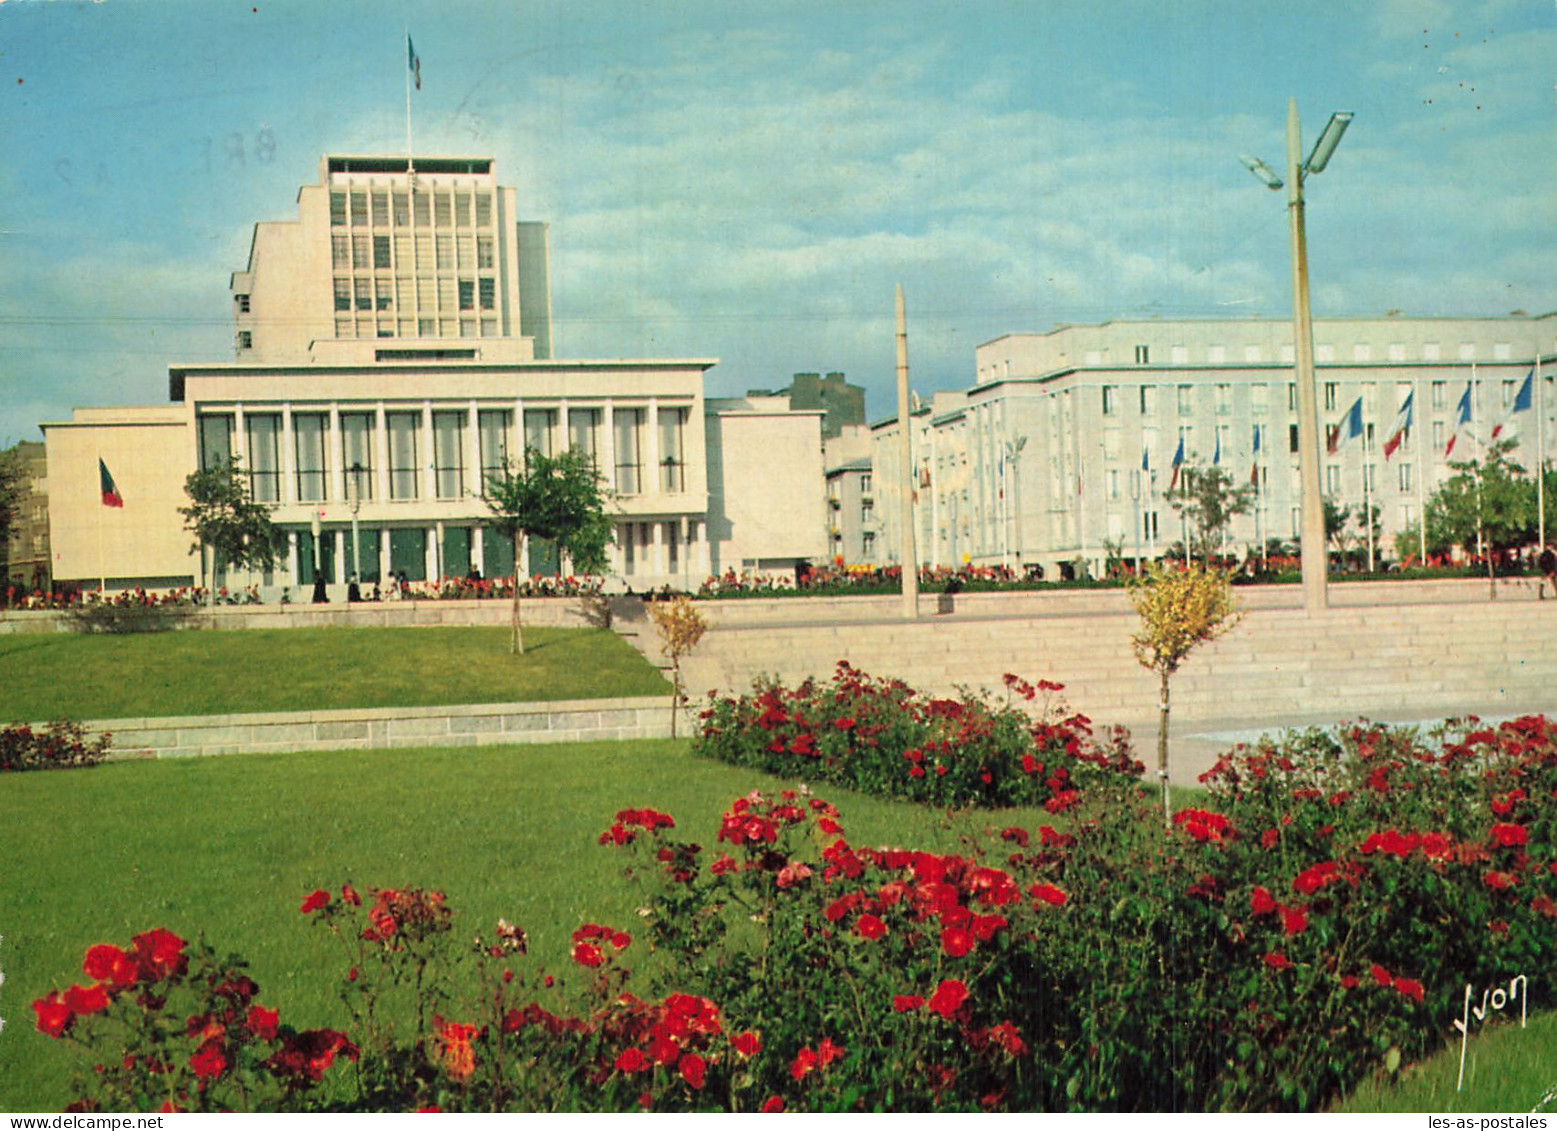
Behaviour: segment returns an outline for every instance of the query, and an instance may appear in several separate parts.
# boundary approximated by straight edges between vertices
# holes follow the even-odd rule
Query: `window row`
[[[382,488],[378,476],[379,438],[377,413],[340,411],[338,436],[331,438],[328,413],[294,412],[290,419],[294,486],[287,501],[316,502],[331,498],[331,471],[339,468],[345,502],[372,501],[382,489],[391,500],[454,499],[480,493],[489,476],[500,473],[520,453],[513,447],[513,410],[497,409],[477,411],[475,452],[469,450],[470,413],[462,410],[435,410],[430,413],[430,436],[421,411],[386,411],[383,416],[385,465]],[[257,412],[243,415],[245,467],[252,498],[260,502],[283,502],[283,415]],[[644,493],[649,478],[645,474],[647,409],[618,407],[612,414],[614,491],[627,495]],[[657,409],[658,483],[660,492],[679,493],[686,491],[685,435],[689,409],[674,407]],[[212,413],[198,417],[201,467],[223,466],[234,454],[235,417]],[[522,421],[523,449],[552,457],[561,443],[559,409],[525,409]],[[598,463],[603,409],[568,408],[566,447]]]
[[[496,245],[494,236],[457,236],[440,234],[366,235],[333,234],[331,241],[333,267],[337,269],[419,271],[423,273],[460,269],[491,269],[495,267]]]
[[[494,193],[486,191],[431,189],[403,190],[354,188],[331,190],[329,200],[331,227],[375,227],[467,227],[490,228],[493,224]]]
[[[334,310],[339,311],[368,311],[413,310],[451,312],[494,311],[496,307],[495,279],[489,275],[477,278],[429,277],[391,279],[353,278],[335,277],[334,282]]]

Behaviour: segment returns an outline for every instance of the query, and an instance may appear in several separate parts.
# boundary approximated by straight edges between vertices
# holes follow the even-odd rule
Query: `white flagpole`
[[[1362,470],[1364,505],[1363,515],[1368,557],[1368,572],[1373,572],[1376,564],[1371,505],[1370,464],[1369,425],[1364,421],[1362,441]]]
[[[407,45],[407,57],[405,71],[405,91],[407,134],[408,174],[414,178],[414,153],[412,139],[411,64],[413,46],[407,27],[405,36]]]
[[[1416,427],[1414,418],[1418,411],[1415,395],[1419,390],[1419,376],[1413,379],[1411,398],[1412,402],[1412,418],[1410,426],[1415,431],[1414,448],[1418,454],[1416,492],[1418,505],[1420,565],[1425,569],[1427,562],[1425,531],[1425,485],[1428,449],[1422,431]]]
[[[1539,347],[1536,352],[1534,372],[1534,407],[1536,412],[1537,428],[1536,436],[1537,444],[1536,478],[1538,511],[1538,533],[1539,545],[1543,550],[1546,545],[1546,532],[1544,508],[1544,482],[1545,472],[1544,431],[1543,380],[1541,372],[1542,359]]]

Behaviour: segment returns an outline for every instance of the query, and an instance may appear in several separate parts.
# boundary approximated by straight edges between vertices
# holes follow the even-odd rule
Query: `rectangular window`
[[[1177,390],[1177,407],[1180,415],[1190,415],[1193,411],[1193,385],[1178,385]]]
[[[1156,391],[1155,387],[1141,386],[1139,390],[1139,408],[1142,416],[1151,416],[1155,410]]]
[[[354,269],[364,270],[370,268],[372,264],[372,238],[367,235],[357,235],[352,237],[352,252]]]
[[[1434,421],[1432,425],[1433,443],[1435,450],[1442,450],[1446,445],[1445,424],[1441,421]]]
[[[436,266],[438,270],[452,270],[454,266],[454,244],[452,236],[440,235],[436,237]]]
[[[471,270],[474,265],[474,240],[469,236],[460,236],[457,240],[457,246],[458,256],[457,265],[460,270],[465,271]]]
[[[377,269],[387,269],[391,267],[391,238],[387,235],[373,236],[373,266]]]
[[[414,193],[413,202],[414,221],[416,227],[425,227],[431,224],[431,203],[430,193],[426,190],[419,190]]]
[[[386,414],[389,447],[390,499],[416,499],[418,495],[418,446],[417,437],[420,421],[420,412],[396,412]]]
[[[365,191],[359,189],[350,191],[350,205],[351,221],[354,226],[366,226],[368,222],[368,206],[367,195]]]
[[[553,431],[556,421],[556,410],[552,409],[525,410],[523,419],[526,452],[533,449],[543,456],[550,457],[553,453]]]
[[[326,499],[326,459],[327,415],[318,413],[294,413],[292,417],[296,465],[297,499],[301,502],[316,502]]]
[[[1335,411],[1338,403],[1338,383],[1334,382],[1326,382],[1324,385],[1324,407],[1325,411]]]
[[[481,269],[490,269],[494,267],[494,239],[490,236],[481,236],[477,238],[476,249],[476,266]]]
[[[1135,364],[1144,365],[1149,364],[1149,346],[1145,345],[1137,345],[1134,349]]]
[[[377,226],[387,226],[389,222],[389,212],[388,193],[383,190],[376,190],[371,193],[371,207],[373,224]]]
[[[1296,384],[1290,381],[1287,385],[1288,412],[1296,412],[1298,401]]]
[[[410,221],[408,194],[404,191],[396,191],[392,194],[393,208],[393,219],[395,226],[401,227],[408,226]]]
[[[1333,498],[1338,497],[1341,489],[1341,468],[1337,465],[1331,464],[1326,466],[1325,493]]]
[[[1412,492],[1413,487],[1413,463],[1401,463],[1398,469],[1398,491],[1404,494]]]
[[[475,309],[475,292],[474,281],[469,279],[460,279],[458,283],[458,307],[460,311],[470,311]]]
[[[636,408],[614,410],[613,421],[616,470],[616,489],[623,494],[638,494],[642,490],[641,473],[641,435],[645,410]]]
[[[1232,410],[1232,389],[1230,384],[1216,384],[1215,389],[1215,411],[1217,415],[1229,415]]]
[[[280,455],[281,419],[280,414],[248,414],[245,419],[251,499],[260,502],[279,502],[281,480]]]
[[[251,313],[251,303],[249,293],[234,295],[238,313]]]
[[[370,501],[374,496],[373,468],[375,417],[370,413],[342,413],[339,418],[343,449],[343,465],[346,475],[347,500]]]
[[[372,295],[371,291],[372,280],[364,278],[354,279],[355,308],[360,311],[368,311],[372,309]]]
[[[332,253],[332,265],[337,268],[350,268],[350,238],[344,234],[334,234],[331,239]]]
[[[505,410],[483,410],[478,413],[478,427],[483,489],[491,476],[503,474],[509,458],[509,433],[512,421],[512,412]]]
[[[591,408],[570,408],[568,413],[569,443],[570,449],[581,454],[593,463],[597,460],[597,438],[600,410]]]
[[[864,473],[860,475],[859,484],[859,488],[862,496],[869,496],[872,492],[872,477],[870,473]]]
[[[687,413],[687,408],[659,408],[659,456],[661,465],[660,488],[665,493],[680,493],[685,491],[685,467],[684,436]]]
[[[860,515],[862,523],[870,523],[874,521],[873,501],[869,500],[862,500]]]
[[[1296,423],[1289,425],[1289,452],[1295,454],[1299,452],[1299,427]]]
[[[233,419],[232,415],[202,415],[199,419],[200,467],[204,470],[226,466],[230,460],[232,453]]]
[[[495,310],[495,279],[491,277],[482,277],[478,280],[480,308],[484,310]]]
[[[465,431],[468,414],[461,411],[445,411],[432,413],[436,496],[443,499],[460,498],[463,493]]]
[[[1109,499],[1117,501],[1120,497],[1120,474],[1118,469],[1109,468],[1106,473],[1107,493]]]
[[[239,350],[247,350],[252,348],[252,331],[246,330],[241,330],[237,332],[237,346]]]
[[[471,222],[471,194],[467,191],[460,191],[455,194],[455,223],[462,227],[468,227]]]
[[[375,290],[376,298],[376,309],[380,311],[386,311],[393,308],[394,284],[392,280],[386,279],[381,279],[376,282]]]
[[[1102,414],[1106,416],[1114,415],[1117,407],[1117,389],[1112,386],[1103,386],[1101,390]]]
[[[1431,408],[1436,411],[1442,411],[1446,406],[1446,381],[1432,381],[1430,388],[1430,398]]]
[[[346,225],[346,193],[338,191],[331,191],[329,201],[331,226],[339,227]]]
[[[477,227],[490,227],[492,223],[492,197],[490,193],[478,191],[475,196],[475,223]]]
[[[1269,385],[1262,383],[1250,386],[1250,402],[1251,412],[1256,415],[1264,415],[1268,413],[1269,407]]]
[[[434,196],[434,217],[435,225],[439,227],[451,227],[451,195],[447,192],[437,192]]]

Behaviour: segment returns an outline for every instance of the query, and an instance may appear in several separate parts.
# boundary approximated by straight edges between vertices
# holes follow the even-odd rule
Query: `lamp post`
[[[1301,554],[1305,607],[1311,614],[1327,608],[1327,555],[1321,484],[1319,442],[1304,210],[1303,183],[1308,174],[1323,172],[1354,115],[1349,112],[1334,112],[1306,161],[1301,157],[1301,132],[1296,101],[1290,98],[1286,130],[1288,203],[1291,228],[1295,380],[1298,397],[1302,529]],[[1240,161],[1271,190],[1281,190],[1284,181],[1260,159],[1243,156]]]
[[[365,470],[359,462],[354,462],[349,470],[348,486],[350,507],[352,516],[352,528],[353,550],[352,569],[353,579],[360,582],[362,578],[360,548],[359,514],[362,500],[361,477]]]

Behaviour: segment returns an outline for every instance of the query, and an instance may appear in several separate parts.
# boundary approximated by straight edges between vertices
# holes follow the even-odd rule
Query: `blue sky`
[[[423,88],[412,97],[416,151],[493,155],[524,216],[551,223],[556,353],[570,357],[717,356],[712,395],[783,385],[792,372],[840,370],[867,388],[873,417],[891,412],[894,285],[907,292],[913,384],[921,393],[971,384],[974,346],[1005,333],[1114,318],[1291,316],[1285,195],[1265,191],[1236,161],[1246,151],[1282,163],[1287,98],[1298,98],[1308,145],[1334,109],[1357,116],[1330,168],[1306,186],[1315,315],[1490,315],[1557,310],[1557,7],[1552,0],[1158,0],[784,0],[519,0],[368,3],[308,0],[0,0],[0,444],[39,437],[38,421],[65,418],[74,404],[165,404],[168,363],[232,359],[228,274],[244,266],[254,221],[295,218],[295,196],[326,152],[404,152],[406,29],[422,60]]]

